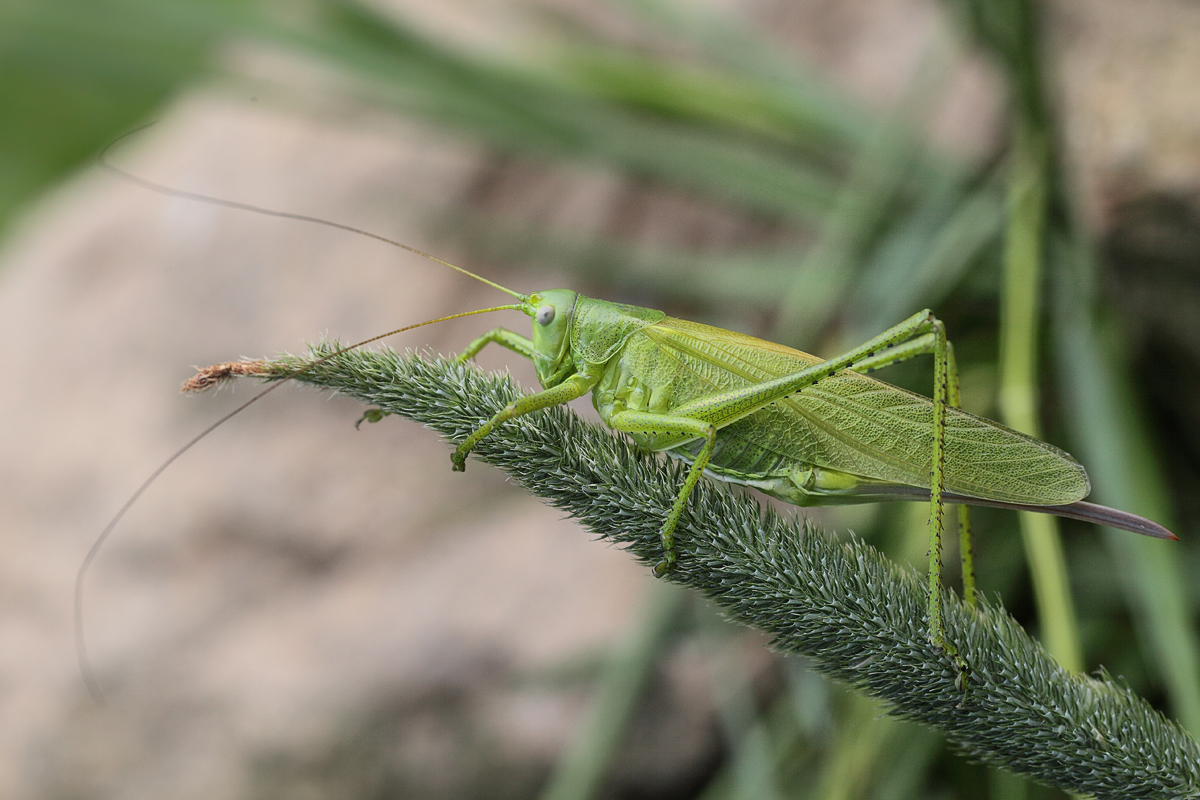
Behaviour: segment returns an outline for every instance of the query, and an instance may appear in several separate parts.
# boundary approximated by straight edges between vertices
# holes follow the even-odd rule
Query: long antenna
[[[200,442],[231,419],[287,382],[340,355],[385,338],[417,328],[453,319],[501,310],[522,310],[527,297],[424,251],[385,236],[347,224],[303,214],[267,208],[174,188],[135,175],[111,163],[108,155],[118,144],[155,124],[150,122],[123,135],[106,146],[97,159],[100,166],[127,182],[161,195],[224,207],[272,217],[300,221],[344,231],[373,239],[430,260],[506,293],[521,302],[453,314],[406,326],[368,338],[329,354],[290,374],[285,375],[209,425],[183,445],[152,471],[115,514],[97,537],[83,560],[76,576],[74,602],[75,644],[80,671],[90,696],[97,705],[104,705],[104,696],[91,666],[84,637],[83,592],[86,575],[104,544],[121,521],[142,496],[171,465]],[[221,375],[211,373],[202,379],[189,381],[191,389],[202,389],[220,380]],[[236,369],[232,368],[225,375],[233,374]]]
[[[108,155],[118,144],[158,123],[150,122],[123,135],[106,146],[98,158],[99,165],[132,184],[162,195],[249,212],[271,217],[300,221],[353,233],[379,241],[414,254],[449,268],[524,301],[527,297],[429,253],[385,236],[347,224],[313,216],[252,205],[195,192],[177,189],[135,175],[111,163]]]
[[[517,303],[453,314],[392,330],[339,349],[287,375],[279,377],[276,382],[262,390],[212,423],[174,452],[153,471],[125,502],[100,533],[85,556],[76,576],[74,605],[75,619],[75,641],[80,670],[89,693],[98,705],[103,705],[103,695],[90,664],[83,632],[83,590],[86,574],[106,541],[126,514],[140,498],[174,462],[225,423],[290,380],[300,376],[338,356],[384,338],[421,327],[458,318],[501,310],[519,310],[523,307]],[[210,381],[197,388],[204,388],[216,381]]]

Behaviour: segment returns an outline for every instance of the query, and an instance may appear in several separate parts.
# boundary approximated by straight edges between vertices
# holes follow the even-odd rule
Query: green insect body
[[[933,405],[928,399],[851,370],[836,373],[721,427],[706,471],[724,480],[749,485],[801,507],[886,498],[889,487],[928,487],[932,468]],[[598,412],[606,422],[622,408],[665,414],[681,399],[703,397],[795,374],[821,363],[821,358],[735,332],[666,317],[630,335],[620,359],[612,359],[593,391]],[[945,432],[947,451],[943,468],[945,491],[1018,503],[1066,504],[1082,499],[1090,488],[1083,467],[1057,448],[950,407]],[[630,435],[642,447],[693,460],[700,444],[634,432]]]
[[[453,468],[461,471],[473,447],[504,421],[591,393],[597,413],[609,428],[627,433],[639,447],[690,462],[691,468],[661,526],[663,557],[654,570],[659,576],[675,568],[674,536],[689,497],[701,475],[753,487],[800,507],[916,498],[930,500],[929,637],[933,646],[957,652],[945,639],[941,618],[940,560],[943,505],[948,502],[960,504],[965,595],[970,602],[974,595],[966,505],[987,505],[1039,511],[1084,519],[1162,538],[1176,538],[1160,526],[1136,516],[1079,501],[1090,491],[1086,471],[1072,456],[1051,445],[959,409],[953,354],[940,321],[925,310],[850,352],[829,361],[751,336],[667,316],[661,311],[589,298],[564,289],[521,295],[492,283],[520,300],[512,306],[533,318],[531,339],[498,327],[472,342],[458,358],[464,362],[493,341],[533,360],[543,391],[519,398],[474,432],[452,453]],[[935,355],[935,391],[932,400],[888,384],[863,373],[925,353]]]

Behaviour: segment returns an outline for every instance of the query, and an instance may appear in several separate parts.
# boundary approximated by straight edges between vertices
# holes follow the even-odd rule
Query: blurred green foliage
[[[919,125],[957,67],[952,36],[935,42],[892,109],[871,111],[840,93],[752,30],[661,0],[625,0],[619,8],[661,46],[632,48],[576,26],[558,26],[558,42],[521,63],[501,63],[461,52],[364,3],[317,0],[299,4],[210,0],[6,0],[0,17],[0,231],[24,206],[185,88],[229,71],[221,50],[235,43],[277,47],[339,71],[363,103],[441,127],[521,165],[577,166],[621,176],[633,185],[691,197],[738,220],[745,237],[711,247],[696,241],[642,246],[634,229],[587,235],[498,214],[484,202],[441,221],[441,230],[487,257],[518,260],[527,268],[576,269],[581,289],[747,330],[823,354],[851,344],[928,305],[946,320],[958,350],[968,408],[996,415],[997,356],[1002,337],[1024,332],[1035,347],[1030,368],[1043,391],[1035,416],[1047,438],[1077,453],[1092,472],[1096,500],[1156,518],[1186,537],[1195,528],[1172,519],[1171,479],[1157,455],[1168,447],[1152,438],[1119,323],[1097,277],[1097,259],[1085,233],[1077,229],[1058,163],[1055,109],[1046,102],[1037,11],[1031,0],[952,0],[945,9],[960,38],[989,56],[1008,86],[1009,130],[999,151],[975,164],[935,150],[924,139]],[[1059,604],[1035,606],[1012,515],[982,512],[977,527],[981,589],[1002,594],[1008,607],[1035,630],[1064,624],[1078,641],[1086,669],[1107,665],[1196,734],[1200,731],[1200,650],[1197,643],[1197,593],[1181,569],[1196,545],[1165,545],[1066,525],[1065,574],[1047,567],[1061,594],[1079,600],[1077,629]],[[877,717],[879,711],[786,664],[784,689],[762,710],[753,697],[726,698],[729,757],[704,797],[762,796],[768,783],[779,796],[867,797],[980,796],[981,771],[944,753],[935,735]],[[1014,243],[1024,243],[1036,288],[1021,331],[999,330]],[[855,518],[858,532],[896,558],[913,551],[911,514],[894,508]],[[1023,163],[1042,200],[1011,216],[1013,163]],[[625,658],[601,685],[635,687],[630,662],[652,669],[653,658]],[[1045,796],[1004,777],[994,777],[987,797]],[[558,782],[555,797],[586,796],[604,762],[603,753],[574,796]],[[916,370],[897,369],[895,381],[921,390],[929,379]],[[579,746],[612,747],[610,718],[605,740]]]
[[[214,25],[194,25],[171,4],[132,4],[65,0],[9,0],[0,6],[0,168],[0,231],[9,219],[40,192],[95,157],[96,151],[169,99],[174,92],[200,77],[211,51],[225,31]]]

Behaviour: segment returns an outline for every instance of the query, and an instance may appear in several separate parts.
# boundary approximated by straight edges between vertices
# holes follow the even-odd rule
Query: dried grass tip
[[[197,374],[183,383],[180,390],[186,393],[197,393],[205,391],[219,384],[235,377],[244,376],[265,376],[269,373],[266,368],[266,362],[259,360],[245,360],[234,362],[227,362],[203,368],[197,368]]]

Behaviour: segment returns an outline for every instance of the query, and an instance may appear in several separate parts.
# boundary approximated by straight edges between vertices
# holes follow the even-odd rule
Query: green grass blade
[[[1046,157],[1045,144],[1036,133],[1018,133],[1011,169],[1002,314],[1000,362],[1001,380],[999,403],[1005,423],[1017,430],[1039,437],[1037,360],[1043,238],[1047,210]],[[1049,515],[1021,512],[1019,520],[1032,577],[1043,637],[1050,652],[1069,670],[1080,671],[1084,666],[1057,520]]]
[[[755,81],[715,71],[680,67],[656,58],[580,44],[568,48],[557,61],[567,81],[587,92],[633,109],[639,109],[663,118],[725,130],[740,135],[750,134],[761,137],[763,146],[785,146],[802,150],[817,162],[840,167],[862,142],[862,129],[851,138],[810,105],[795,103],[792,96]]]
[[[1064,392],[1071,408],[1068,417],[1072,438],[1088,467],[1098,500],[1174,527],[1162,468],[1152,453],[1145,423],[1137,412],[1131,381],[1113,348],[1104,346],[1108,339],[1088,295],[1074,275],[1081,261],[1090,261],[1082,245],[1060,245],[1055,287],[1055,342]],[[1191,602],[1177,544],[1146,540],[1117,531],[1109,531],[1108,542],[1141,639],[1149,669],[1163,681],[1175,713],[1192,734],[1200,737],[1200,620]]]
[[[907,178],[927,161],[920,141],[913,132],[915,124],[941,94],[948,74],[943,41],[932,43],[892,113],[878,122],[857,155],[847,178],[843,181],[822,224],[821,236],[784,290],[772,338],[792,346],[810,345],[858,280],[865,253],[891,220],[894,205],[905,195]],[[927,176],[935,182],[944,178],[945,173]]]
[[[585,800],[595,795],[603,780],[606,769],[620,742],[620,738],[642,695],[642,691],[657,662],[664,642],[674,628],[689,596],[677,587],[663,582],[649,587],[638,618],[624,641],[608,658],[582,724],[573,741],[561,758],[548,784],[540,796],[541,800]]]
[[[169,3],[144,3],[137,0],[46,0],[0,3],[0,153],[0,230],[17,210],[44,189],[93,158],[98,150],[141,121],[176,90],[209,72],[209,56],[222,37],[222,32],[239,27],[242,17],[235,4],[197,0]]]
[[[279,24],[270,33],[278,42],[310,53],[357,78],[371,101],[419,115],[495,147],[518,153],[536,153],[540,159],[570,160],[663,181],[765,213],[807,220],[828,206],[832,190],[825,175],[800,160],[776,155],[708,131],[662,125],[660,121],[642,118],[609,102],[574,91],[545,75],[484,63],[427,40],[401,24],[356,4],[327,1],[321,4],[328,22],[317,31]]]
[[[709,656],[712,692],[718,716],[730,754],[725,771],[704,796],[705,800],[724,798],[740,800],[785,800],[777,781],[775,749],[780,739],[770,725],[770,715],[759,715],[753,684],[745,664],[737,649],[729,648],[728,624],[710,609],[704,609],[701,619]]]
[[[782,104],[819,127],[835,132],[838,139],[856,149],[865,143],[877,120],[876,115],[867,111],[833,88],[814,72],[796,63],[794,53],[780,51],[775,44],[758,33],[746,28],[738,19],[688,3],[674,3],[669,0],[619,0],[618,4],[634,11],[643,23],[661,33],[699,49],[711,60],[771,90]]]
[[[938,191],[936,186],[909,218],[901,222],[894,233],[882,242],[864,268],[848,306],[856,316],[851,339],[863,341],[891,321],[905,318],[923,308],[940,306],[974,266],[1000,241],[1003,216],[1003,196],[996,185],[990,181],[967,192],[957,185]]]

